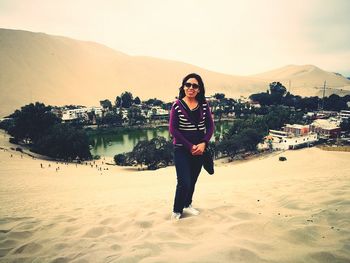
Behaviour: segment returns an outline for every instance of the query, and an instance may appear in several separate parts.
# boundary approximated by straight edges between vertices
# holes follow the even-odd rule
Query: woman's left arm
[[[208,103],[207,102],[206,116],[206,120],[205,124],[206,126],[206,133],[203,139],[202,138],[202,142],[205,142],[207,146],[214,132],[214,122],[213,120],[211,111]]]

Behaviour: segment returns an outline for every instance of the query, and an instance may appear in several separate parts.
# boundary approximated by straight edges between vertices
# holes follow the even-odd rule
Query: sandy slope
[[[301,66],[293,65],[252,76],[241,76],[224,74],[207,70],[191,64],[175,61],[142,56],[130,56],[97,43],[82,41],[64,37],[18,30],[0,29],[0,93],[0,117],[10,114],[16,109],[29,103],[39,101],[47,104],[60,106],[68,104],[81,104],[86,106],[99,105],[99,100],[108,99],[114,103],[116,97],[125,91],[129,91],[143,100],[156,97],[168,102],[173,100],[178,94],[178,89],[184,76],[192,72],[197,72],[203,77],[206,87],[206,94],[224,93],[226,97],[237,98],[259,92],[265,92],[268,88],[268,84],[273,81],[281,81],[287,88],[291,79],[291,93],[301,95],[314,95],[320,92],[313,87],[322,86],[325,79],[330,86],[341,86],[350,91],[350,80],[310,65]],[[343,95],[347,93],[338,91]]]
[[[0,98],[0,117],[12,112],[19,107],[31,102],[40,101],[48,104],[60,106],[67,104],[99,105],[100,100],[109,99],[114,103],[116,97],[125,91],[129,91],[143,100],[156,97],[166,101],[172,101],[178,94],[178,89],[184,76],[192,72],[196,72],[203,76],[206,86],[207,95],[214,95],[214,93],[223,92],[230,97],[237,97],[250,94],[258,90],[264,90],[267,85],[266,81],[256,80],[250,77],[236,76],[210,71],[187,63],[141,56],[130,56],[99,44],[91,42],[80,41],[64,37],[18,30],[0,29],[0,90],[2,94]]]
[[[270,262],[350,262],[350,172],[349,153],[329,152],[312,148],[286,152],[287,162],[278,162],[278,154],[238,164],[228,164],[217,167],[215,176],[209,176],[203,171],[197,185],[194,204],[202,213],[198,216],[185,215],[178,223],[169,220],[176,183],[174,166],[154,171],[138,172],[134,170],[98,164],[102,171],[88,165],[58,164],[31,158],[9,150],[0,150],[0,262],[180,262]],[[3,134],[1,140],[2,147],[8,149],[4,142]],[[45,168],[40,168],[41,162]],[[60,170],[55,172],[58,165]]]
[[[278,81],[282,83],[292,94],[301,94],[305,96],[313,96],[317,95],[321,97],[323,92],[324,81],[326,81],[326,97],[333,93],[342,96],[350,94],[350,80],[345,79],[343,76],[337,75],[332,72],[328,72],[321,69],[313,65],[289,65],[284,67],[263,73],[251,76],[257,78],[271,82],[272,81]]]

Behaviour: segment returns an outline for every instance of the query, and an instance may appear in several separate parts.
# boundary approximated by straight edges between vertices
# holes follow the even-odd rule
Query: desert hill
[[[99,105],[99,100],[108,99],[112,101],[124,91],[131,91],[134,96],[138,96],[143,100],[156,97],[166,101],[172,101],[177,94],[182,78],[190,72],[196,72],[203,76],[206,86],[206,94],[225,93],[227,97],[240,97],[267,90],[269,82],[279,79],[290,79],[290,74],[282,74],[278,71],[251,76],[237,76],[213,72],[188,63],[142,56],[131,56],[97,43],[77,40],[65,37],[18,30],[0,29],[0,106],[0,117],[5,116],[21,106],[31,102],[39,101],[52,105],[80,104],[85,105]],[[318,69],[317,73],[313,71],[298,75],[292,79],[293,93],[297,92],[301,95],[315,94],[319,91],[311,87],[322,84],[325,74],[330,77],[329,85],[350,85],[350,80]],[[294,72],[292,65],[286,72]],[[294,91],[294,85],[299,87]]]
[[[284,67],[263,73],[251,76],[257,78],[261,80],[272,81],[278,81],[284,84],[286,88],[290,90],[291,93],[306,96],[312,96],[317,95],[322,96],[322,88],[324,84],[324,81],[326,81],[326,95],[332,94],[345,95],[350,93],[350,81],[344,77],[338,74],[332,72],[328,72],[321,69],[313,65],[289,65]]]

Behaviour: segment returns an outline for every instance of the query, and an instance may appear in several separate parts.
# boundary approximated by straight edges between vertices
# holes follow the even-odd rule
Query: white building
[[[93,112],[94,112],[96,117],[102,117],[103,115],[103,108],[101,107],[85,107],[83,108],[71,109],[67,109],[62,111],[62,121],[67,122],[65,121],[70,121],[78,119],[84,119],[88,120],[88,113]]]
[[[265,144],[269,145],[269,143],[272,147],[272,149],[279,150],[284,150],[300,148],[304,146],[309,146],[314,143],[318,141],[318,138],[316,133],[310,133],[303,135],[299,136],[293,135],[289,132],[284,131],[270,130],[268,135],[265,139]]]
[[[147,117],[149,118],[153,116],[164,117],[168,116],[169,115],[169,111],[164,109],[159,106],[153,106],[148,112],[148,113]]]
[[[117,114],[121,113],[122,119],[124,120],[128,120],[128,110],[124,108],[120,109],[119,107],[117,110]]]
[[[0,118],[0,123],[4,121],[11,120],[13,118]]]
[[[212,102],[218,100],[213,96],[205,96],[206,101],[208,102]]]
[[[86,117],[84,116],[86,112],[84,108],[80,108],[82,109],[71,109],[63,110],[62,113],[62,121],[70,121],[81,118],[82,118]]]
[[[103,107],[97,106],[96,107],[94,106],[86,108],[89,110],[86,112],[94,112],[96,117],[101,118],[103,117]]]
[[[314,112],[308,112],[303,116],[310,119],[315,119],[316,117],[316,113]]]
[[[304,136],[309,134],[310,130],[309,125],[291,124],[287,124],[283,127],[283,131],[288,133],[287,134],[290,136]]]
[[[341,110],[339,114],[339,117],[341,120],[342,121],[350,119],[350,110]]]
[[[318,119],[313,122],[310,126],[310,130],[313,132],[317,133],[321,138],[335,138],[339,136],[340,134],[341,128],[339,127],[340,123],[340,120],[336,118],[331,118],[327,119]]]

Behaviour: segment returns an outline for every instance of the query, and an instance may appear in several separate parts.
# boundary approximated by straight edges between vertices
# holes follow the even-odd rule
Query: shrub
[[[126,159],[127,159],[125,155],[123,154],[118,154],[114,156],[114,160],[117,166],[118,165],[122,166],[126,165]]]
[[[14,144],[18,144],[18,140],[15,138],[11,137],[9,140],[10,143]]]
[[[23,152],[23,149],[19,147],[16,147],[16,151]]]

